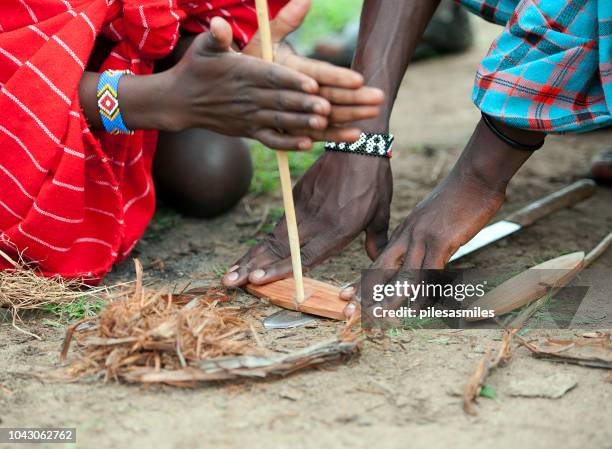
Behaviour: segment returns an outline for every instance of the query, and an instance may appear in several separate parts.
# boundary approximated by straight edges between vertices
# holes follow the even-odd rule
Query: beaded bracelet
[[[392,158],[392,145],[395,137],[391,134],[383,133],[362,133],[359,139],[353,143],[341,142],[327,142],[325,146],[325,150],[330,151],[346,152],[381,157]]]
[[[97,89],[97,103],[102,122],[106,131],[112,134],[134,134],[125,125],[122,118],[119,105],[118,92],[118,87],[119,81],[124,74],[134,74],[129,70],[106,70],[100,76]]]

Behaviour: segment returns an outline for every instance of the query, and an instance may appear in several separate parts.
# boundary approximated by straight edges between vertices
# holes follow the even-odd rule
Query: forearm
[[[489,129],[482,119],[477,126],[471,138],[450,175],[471,178],[475,181],[481,183],[491,190],[504,192],[510,180],[533,153],[533,151],[523,150],[515,148],[502,141]],[[546,137],[543,133],[524,130],[507,126],[496,121],[495,124],[505,135],[522,144],[533,145],[542,141]]]
[[[166,130],[167,126],[164,118],[166,113],[164,97],[164,77],[158,74],[147,76],[125,75],[120,80],[118,94],[123,121],[128,128],[133,130],[146,129]],[[79,86],[79,98],[83,112],[91,128],[96,129],[102,129],[103,125],[100,116],[97,103],[97,87],[100,74],[96,72],[85,72]]]
[[[424,31],[439,3],[439,0],[366,0],[362,10],[360,30],[356,53],[351,67],[364,75],[366,85],[382,89],[385,94],[385,102],[377,118],[363,121],[355,124],[367,131],[387,132],[392,108],[401,82],[409,62]]]

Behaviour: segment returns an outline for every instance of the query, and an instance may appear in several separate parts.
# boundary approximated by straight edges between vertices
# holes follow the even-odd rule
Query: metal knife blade
[[[267,317],[263,320],[263,324],[266,329],[283,329],[299,327],[318,320],[317,317],[300,312],[283,309]]]
[[[522,226],[513,222],[505,220],[502,220],[484,228],[469,241],[458,249],[450,259],[449,262],[453,261],[505,237],[518,231]]]

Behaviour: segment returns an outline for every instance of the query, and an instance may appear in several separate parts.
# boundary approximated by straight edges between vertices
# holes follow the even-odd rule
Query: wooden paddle
[[[545,296],[554,293],[566,285],[583,269],[592,264],[597,257],[601,256],[612,243],[612,231],[590,252],[586,255],[581,251],[561,256],[547,261],[530,268],[504,282],[473,303],[468,310],[477,308],[493,310],[497,316],[510,312]],[[467,321],[477,321],[485,318],[478,317],[466,318]]]
[[[294,279],[288,278],[264,285],[247,284],[246,290],[250,293],[258,297],[267,299],[274,304],[283,308],[339,320],[346,320],[343,311],[348,302],[339,299],[340,288],[320,281],[304,277],[305,301],[298,305],[294,302],[293,293],[295,286]]]
[[[496,316],[502,315],[540,298],[552,291],[565,286],[582,268],[585,256],[584,252],[575,252],[552,259],[530,268],[504,282],[487,293],[475,302],[467,310],[481,308],[479,309],[493,310]],[[477,321],[483,319],[479,316],[466,318],[467,321]]]

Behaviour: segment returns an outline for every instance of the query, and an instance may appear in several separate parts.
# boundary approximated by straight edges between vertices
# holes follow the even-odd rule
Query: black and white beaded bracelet
[[[353,143],[341,142],[327,142],[325,146],[325,150],[329,151],[346,152],[381,157],[386,157],[391,158],[392,154],[392,145],[395,137],[391,134],[381,133],[362,133],[359,139]]]

